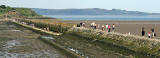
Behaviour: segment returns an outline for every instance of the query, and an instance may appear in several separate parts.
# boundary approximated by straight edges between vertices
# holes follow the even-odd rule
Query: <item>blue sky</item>
[[[128,10],[135,11],[151,12],[157,13],[156,12],[160,13],[160,0],[0,0],[0,5],[2,5],[2,4],[11,6],[16,7],[20,7],[35,8],[40,8],[55,9],[62,9],[77,8],[96,8],[111,9],[115,8],[116,9]]]

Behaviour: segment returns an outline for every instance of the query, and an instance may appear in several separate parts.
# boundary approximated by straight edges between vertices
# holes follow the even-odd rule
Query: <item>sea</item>
[[[109,20],[122,21],[160,21],[160,15],[44,15],[47,16],[60,19],[67,20]]]

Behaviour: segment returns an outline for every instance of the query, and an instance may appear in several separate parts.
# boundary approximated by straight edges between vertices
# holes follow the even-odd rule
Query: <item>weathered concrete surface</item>
[[[47,46],[49,45],[42,42],[38,39],[37,39],[40,35],[37,34],[32,32],[32,31],[25,29],[26,28],[17,27],[11,24],[7,24],[6,22],[0,22],[0,58],[66,58],[66,56],[59,52],[55,49],[53,47]]]

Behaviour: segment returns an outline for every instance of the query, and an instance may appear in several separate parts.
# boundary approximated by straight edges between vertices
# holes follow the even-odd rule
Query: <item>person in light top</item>
[[[102,25],[102,30],[106,29],[105,28],[105,25]]]
[[[98,28],[97,27],[97,24],[94,24],[94,29]]]
[[[91,28],[93,29],[94,23],[93,21],[91,24]]]
[[[112,29],[114,32],[115,28],[115,24],[112,25]]]
[[[151,38],[151,32],[148,32],[148,38]]]
[[[106,24],[105,26],[106,28],[107,33],[108,31],[108,24]]]
[[[129,35],[131,35],[130,31],[128,34]]]
[[[86,26],[84,22],[82,23],[82,27],[85,27]]]

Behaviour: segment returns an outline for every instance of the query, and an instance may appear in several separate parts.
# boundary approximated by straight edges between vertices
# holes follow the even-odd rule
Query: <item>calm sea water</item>
[[[160,15],[151,15],[137,16],[133,16],[119,15],[45,15],[47,16],[60,19],[69,20],[127,20],[140,21],[145,21],[143,20],[150,21],[160,21]]]

